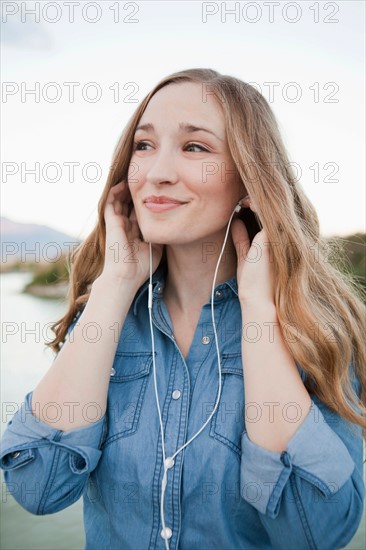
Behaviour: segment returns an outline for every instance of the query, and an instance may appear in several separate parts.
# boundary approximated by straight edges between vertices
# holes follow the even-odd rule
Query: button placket
[[[170,452],[172,453],[184,444],[185,423],[183,418],[188,412],[186,400],[189,394],[189,372],[172,332],[172,327],[168,321],[163,300],[158,299],[153,303],[152,316],[154,326],[162,333],[168,337],[176,350],[172,354],[173,362],[175,366],[168,375],[167,384],[168,393],[165,407],[161,410],[162,420],[167,429],[164,430],[165,442],[166,447],[170,445]],[[182,453],[179,454],[177,462],[172,456],[166,456],[163,466],[167,471],[167,481],[165,493],[165,515],[166,527],[165,534],[163,527],[160,522],[154,528],[155,534],[165,540],[170,539],[173,534],[172,529],[168,526],[179,522],[179,492],[176,481],[179,471]],[[160,477],[163,473],[161,468],[157,462],[154,474],[154,480],[158,481],[154,485],[154,507],[161,497],[161,481]],[[182,416],[182,421],[178,425],[169,421],[170,415],[176,415],[172,412],[176,407],[170,410],[169,401],[172,406],[172,400],[176,400],[182,399],[181,403],[177,403]],[[180,367],[179,355],[182,359],[182,369],[186,368],[186,373],[174,371]],[[185,373],[188,377],[188,388],[187,397],[185,393]],[[161,436],[159,436],[159,448],[161,453]],[[159,290],[157,286],[156,295],[159,295]]]
[[[179,361],[176,357],[176,351],[174,350],[171,357],[172,367],[167,374],[167,398],[164,406],[161,411],[162,420],[166,427],[164,430],[164,437],[165,447],[169,446],[171,454],[183,445],[182,434],[185,424],[184,422],[177,424],[168,420],[176,417],[176,407],[180,410],[185,407],[183,398],[185,381],[183,372],[179,372]],[[173,534],[172,528],[168,525],[175,525],[179,519],[178,512],[180,507],[179,498],[179,490],[177,484],[177,476],[179,476],[180,461],[178,456],[178,462],[171,456],[166,456],[163,462],[163,470],[167,469],[167,476],[165,492],[165,520],[166,524],[165,531],[160,521],[154,525],[154,535],[164,540],[168,540],[172,538]],[[165,330],[166,321],[161,310],[161,301],[157,300],[155,306],[155,311],[158,315],[153,320],[154,324],[158,330],[173,340],[171,334]],[[154,503],[154,508],[161,498],[161,480],[160,476],[164,475],[160,465],[157,461],[154,476],[154,489],[153,493]],[[171,403],[182,398],[182,403],[179,403],[170,410]],[[159,454],[162,454],[161,443],[161,434],[159,434]],[[158,512],[157,519],[160,519],[159,505],[157,508]],[[176,347],[174,340],[171,344]]]

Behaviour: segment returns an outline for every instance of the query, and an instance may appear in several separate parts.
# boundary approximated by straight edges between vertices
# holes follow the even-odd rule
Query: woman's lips
[[[152,195],[146,197],[143,201],[143,203],[147,209],[148,209],[152,212],[157,213],[166,212],[166,211],[175,209],[188,203],[186,201],[182,201],[173,197],[162,195]]]
[[[146,201],[147,202],[144,202],[145,207],[149,209],[151,211],[157,213],[177,208],[186,204],[188,203],[172,202],[161,202],[163,203]]]

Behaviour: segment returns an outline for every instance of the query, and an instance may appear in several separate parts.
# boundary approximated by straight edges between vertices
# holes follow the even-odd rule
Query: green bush
[[[38,265],[34,271],[34,275],[33,278],[26,288],[32,285],[47,285],[62,282],[68,282],[69,278],[67,267],[67,261],[66,257],[62,257],[57,261],[50,265],[44,266],[40,266]]]
[[[362,299],[366,300],[366,257],[365,253],[366,241],[366,234],[362,233],[358,233],[345,237],[333,237],[328,240],[329,245],[332,247],[333,251],[329,260],[334,265],[360,287],[360,294]]]

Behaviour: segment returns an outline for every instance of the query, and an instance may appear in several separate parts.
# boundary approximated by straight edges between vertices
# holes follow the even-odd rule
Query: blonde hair
[[[67,313],[51,327],[57,336],[48,345],[57,353],[64,341],[69,327],[78,312],[88,300],[91,285],[103,270],[106,234],[104,216],[105,203],[110,188],[127,177],[131,157],[135,130],[152,96],[162,88],[173,83],[192,82],[201,84],[203,102],[209,93],[219,102],[225,118],[228,147],[244,186],[243,195],[249,194],[255,203],[258,215],[269,240],[275,278],[275,302],[279,322],[291,354],[305,373],[304,384],[310,394],[314,394],[330,409],[349,421],[362,427],[362,434],[366,439],[366,390],[365,307],[358,293],[362,291],[356,283],[329,261],[329,247],[319,233],[319,222],[315,209],[301,187],[291,167],[274,114],[264,97],[251,85],[231,76],[223,75],[211,69],[190,69],[177,72],[161,80],[143,100],[130,119],[117,144],[105,187],[98,204],[98,220],[94,229],[72,254]],[[352,386],[350,364],[361,384],[360,399]],[[258,229],[250,219],[252,237]],[[275,220],[281,220],[280,226]]]

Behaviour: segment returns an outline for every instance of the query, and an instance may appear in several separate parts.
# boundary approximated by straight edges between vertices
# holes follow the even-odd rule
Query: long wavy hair
[[[141,102],[127,124],[116,146],[106,184],[98,204],[98,220],[90,235],[70,254],[68,267],[70,279],[68,295],[68,312],[51,327],[57,337],[47,344],[57,353],[65,339],[69,327],[77,313],[82,310],[89,297],[92,283],[101,274],[104,264],[106,234],[104,211],[107,196],[111,187],[127,177],[132,151],[135,130],[152,96],[165,86],[174,83],[192,82],[201,84],[203,102],[210,93],[222,108],[225,120],[227,141],[232,158],[243,183],[243,196],[249,193],[256,206],[257,216],[249,209],[242,209],[241,215],[247,226],[251,242],[259,228],[258,217],[269,238],[275,278],[275,302],[279,323],[292,356],[305,372],[305,386],[310,394],[314,394],[327,406],[345,419],[362,427],[362,435],[366,440],[366,392],[365,307],[361,298],[362,290],[358,283],[339,269],[330,259],[333,250],[319,233],[319,223],[316,211],[297,180],[286,152],[275,117],[266,99],[252,86],[234,77],[221,74],[214,70],[197,68],[177,72],[163,78]],[[351,364],[361,386],[360,397],[353,389],[349,366]]]

